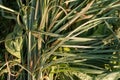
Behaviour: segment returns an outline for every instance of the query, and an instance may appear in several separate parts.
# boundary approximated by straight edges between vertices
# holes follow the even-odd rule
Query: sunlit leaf
[[[22,36],[22,30],[23,29],[19,28],[19,26],[17,26],[14,28],[14,32],[11,33],[7,35],[5,42],[5,46],[8,52],[19,59],[21,59],[21,51],[23,39]]]

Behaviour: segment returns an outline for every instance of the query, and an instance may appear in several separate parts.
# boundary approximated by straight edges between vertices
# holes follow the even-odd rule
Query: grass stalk
[[[28,70],[32,71],[30,69],[31,56],[31,32],[29,30],[28,35],[28,51],[27,62],[27,66]],[[31,80],[31,77],[28,73],[28,80]]]

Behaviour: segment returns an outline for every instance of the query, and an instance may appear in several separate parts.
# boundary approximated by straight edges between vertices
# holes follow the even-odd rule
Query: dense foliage
[[[120,77],[120,39],[119,41],[120,35],[120,0],[8,0],[0,0],[0,58],[0,80],[118,80]]]

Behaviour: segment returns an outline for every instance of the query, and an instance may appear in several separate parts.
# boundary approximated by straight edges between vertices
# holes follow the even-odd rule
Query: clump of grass
[[[27,80],[42,80],[45,78],[52,80],[56,80],[58,79],[62,80],[85,79],[84,75],[91,80],[93,79],[92,75],[96,76],[96,79],[102,76],[103,79],[106,78],[103,73],[109,72],[112,66],[108,67],[104,66],[105,64],[110,65],[113,58],[113,53],[119,53],[119,35],[116,31],[120,28],[117,26],[117,22],[119,19],[119,13],[118,9],[120,5],[118,4],[119,0],[114,1],[114,0],[109,1],[107,0],[94,0],[90,1],[86,0],[82,1],[74,0],[67,0],[69,1],[60,0],[54,1],[56,0],[31,0],[33,1],[26,0],[25,5],[22,0],[17,0],[18,6],[18,11],[9,8],[2,5],[0,5],[0,8],[2,8],[1,13],[7,13],[4,11],[7,11],[14,16],[6,18],[13,18],[16,22],[13,32],[8,34],[5,40],[6,48],[5,52],[12,56],[12,58],[6,58],[6,61],[0,69],[2,70],[6,70],[8,74],[8,78],[9,80],[13,74],[16,79]],[[118,79],[118,73],[113,77]],[[110,77],[111,73],[107,75]],[[113,23],[109,22],[112,20]],[[114,68],[111,70],[114,71]],[[98,77],[95,75],[99,75]],[[118,60],[115,61],[118,62]],[[18,72],[15,71],[18,70]]]

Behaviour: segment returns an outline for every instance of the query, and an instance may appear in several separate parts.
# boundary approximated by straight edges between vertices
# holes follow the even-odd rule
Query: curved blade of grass
[[[75,22],[78,18],[85,14],[90,8],[92,5],[94,1],[95,0],[91,1],[89,4],[88,3],[86,7],[82,9],[79,13],[77,13],[73,19],[69,20],[69,22],[67,22],[64,26],[60,27],[61,28],[54,32],[57,33],[58,33],[65,29]]]
[[[81,7],[81,5],[82,5],[87,1],[85,0],[85,1],[72,10],[72,11],[63,18],[52,28],[51,32],[54,32],[57,28],[58,30],[59,25],[63,23],[65,20],[66,22],[66,20],[70,15],[74,13],[74,11],[75,11]]]

